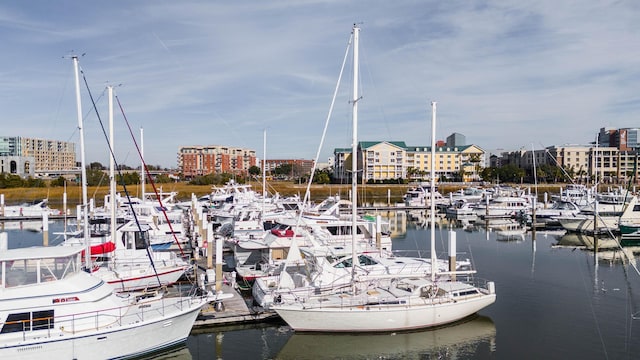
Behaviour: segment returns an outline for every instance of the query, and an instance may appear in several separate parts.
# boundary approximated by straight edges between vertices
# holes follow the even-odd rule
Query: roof
[[[391,145],[405,149],[407,147],[404,141],[360,141],[359,143],[359,147],[363,149],[364,149],[383,143],[391,144]]]
[[[72,256],[84,250],[85,246],[51,246],[43,247],[45,246],[11,249],[0,252],[0,261],[25,260],[48,258],[59,258]]]
[[[367,149],[376,145],[384,143],[392,145],[403,149],[408,152],[431,152],[431,146],[407,146],[404,141],[360,141],[359,145],[361,149]],[[476,145],[470,144],[472,145],[464,145],[449,147],[451,146],[436,146],[436,152],[456,152],[460,153],[465,151],[471,148],[476,148],[482,151],[484,151]],[[334,148],[334,153],[351,153],[353,149],[349,148]]]

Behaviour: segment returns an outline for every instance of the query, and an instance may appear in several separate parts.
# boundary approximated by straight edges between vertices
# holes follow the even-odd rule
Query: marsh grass
[[[47,198],[51,207],[62,209],[63,205],[63,194],[67,191],[67,208],[73,208],[82,202],[82,194],[80,185],[73,185],[66,188],[60,187],[32,188],[18,188],[0,189],[0,194],[4,194],[6,205],[18,204]],[[406,192],[408,185],[385,184],[375,185],[358,185],[358,196],[361,202],[385,202],[396,203],[402,201],[402,195]],[[159,184],[155,185],[157,192],[165,192],[178,191],[178,200],[184,201],[190,199],[191,195],[201,196],[211,192],[213,186],[207,185],[191,185],[185,182]],[[342,198],[350,199],[351,184],[329,184],[323,185],[313,184],[310,189],[311,201],[320,201],[330,195],[338,195]],[[297,184],[286,181],[268,182],[266,187],[269,194],[279,193],[283,197],[297,194],[303,197],[308,184]],[[109,186],[100,186],[98,187],[88,187],[87,192],[88,197],[94,200],[96,207],[104,204],[104,197],[109,191]],[[545,191],[551,194],[558,193],[562,184],[538,185],[537,191],[541,200]],[[439,191],[444,195],[460,189],[462,185],[439,184]],[[126,186],[130,196],[141,197],[141,192],[140,186]],[[262,182],[249,182],[255,191],[262,193]],[[146,193],[154,193],[154,187],[147,183]],[[535,192],[534,186],[525,184],[518,186],[525,187],[531,187],[531,193]],[[124,195],[123,186],[117,186],[117,191]]]

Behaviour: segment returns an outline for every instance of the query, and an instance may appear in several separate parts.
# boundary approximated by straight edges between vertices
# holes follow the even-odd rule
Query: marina
[[[569,358],[594,359],[631,359],[640,349],[639,313],[640,309],[640,277],[635,269],[638,253],[634,247],[622,249],[604,237],[597,244],[593,235],[565,233],[561,230],[524,231],[521,236],[505,236],[498,224],[476,219],[472,221],[438,216],[436,224],[437,252],[444,253],[451,231],[457,235],[458,257],[472,259],[474,266],[481,268],[484,276],[495,279],[500,295],[494,305],[480,311],[478,316],[446,327],[417,331],[372,335],[306,334],[293,332],[285,323],[266,312],[253,311],[246,297],[234,291],[230,272],[225,274],[224,291],[233,293],[233,297],[224,301],[224,308],[205,307],[196,322],[185,345],[156,355],[150,358],[221,359],[297,359],[342,358],[346,359],[379,358],[412,358],[433,357],[465,359],[497,359],[530,358],[562,359]],[[425,212],[391,211],[382,213],[391,226],[394,252],[428,256],[428,223]],[[7,228],[10,248],[32,246],[42,241],[42,232]],[[52,233],[61,223],[55,220],[51,225]]]

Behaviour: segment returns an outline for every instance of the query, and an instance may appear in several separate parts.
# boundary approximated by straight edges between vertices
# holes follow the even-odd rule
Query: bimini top
[[[34,247],[11,249],[0,252],[0,262],[6,261],[23,260],[31,260],[49,258],[63,258],[72,256],[85,250],[85,246],[52,246],[48,247],[40,246],[38,247]]]

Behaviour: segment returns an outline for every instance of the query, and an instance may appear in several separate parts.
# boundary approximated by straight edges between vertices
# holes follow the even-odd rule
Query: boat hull
[[[7,339],[3,335],[3,341],[0,347],[0,358],[7,359],[41,359],[45,356],[54,359],[107,359],[130,358],[172,347],[186,341],[194,322],[200,311],[201,305],[186,306],[175,314],[158,317],[145,323],[144,319],[140,318],[138,322],[133,322],[126,326],[120,326],[116,324],[95,330],[79,331],[74,334],[71,329],[57,328],[49,330],[43,330],[41,334],[30,333],[24,341],[21,333],[16,333],[15,339]]]
[[[594,227],[595,222],[593,218],[589,217],[557,217],[553,219],[558,221],[564,229],[571,232],[588,233],[593,233],[594,231],[617,230],[618,226],[618,218],[607,218],[603,217],[599,218],[596,226]]]
[[[288,325],[296,331],[321,332],[384,332],[410,330],[433,327],[455,322],[473,314],[495,302],[496,296],[495,293],[455,302],[432,303],[428,301],[421,305],[413,304],[364,305],[308,308],[304,304],[284,305],[274,306],[273,308]]]

